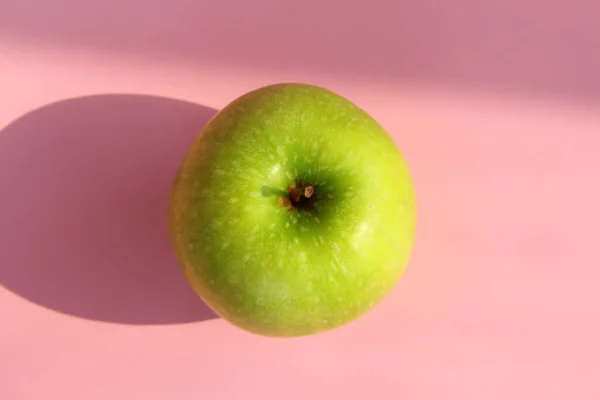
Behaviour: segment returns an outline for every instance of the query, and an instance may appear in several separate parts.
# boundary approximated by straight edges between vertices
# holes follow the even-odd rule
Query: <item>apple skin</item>
[[[416,208],[413,184],[405,160],[391,137],[371,116],[347,99],[324,88],[302,83],[280,83],[259,88],[237,98],[219,112],[193,141],[176,175],[169,204],[169,232],[177,259],[190,285],[204,302],[226,321],[248,332],[271,337],[306,336],[334,329],[355,320],[373,308],[393,289],[407,266],[413,246],[416,224]],[[298,182],[315,187],[309,208],[303,203],[291,204],[289,191]]]

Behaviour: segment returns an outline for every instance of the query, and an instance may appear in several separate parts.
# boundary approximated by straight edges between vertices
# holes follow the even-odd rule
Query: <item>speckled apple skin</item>
[[[381,125],[351,101],[324,88],[298,83],[283,83],[259,88],[236,99],[219,112],[194,140],[179,169],[172,190],[169,208],[169,229],[175,253],[187,279],[200,297],[223,318],[238,327],[257,334],[284,337],[309,335],[340,327],[368,312],[390,292],[404,272],[412,250],[416,226],[415,195],[408,167],[397,145]],[[302,210],[282,206],[281,198],[298,181],[315,186],[314,209]]]

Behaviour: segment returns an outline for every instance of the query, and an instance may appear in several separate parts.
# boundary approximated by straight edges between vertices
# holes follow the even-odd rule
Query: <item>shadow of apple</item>
[[[212,109],[183,101],[142,95],[98,95],[57,102],[28,113],[0,131],[0,284],[11,291],[39,305],[81,318],[127,324],[171,324],[206,320],[217,317],[194,293],[185,281],[172,252],[167,230],[167,205],[170,188],[176,170],[190,143],[216,111]]]

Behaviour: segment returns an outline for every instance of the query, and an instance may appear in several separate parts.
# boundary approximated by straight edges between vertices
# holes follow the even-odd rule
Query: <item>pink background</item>
[[[274,0],[237,1],[161,0],[80,1],[74,0],[3,0],[0,4],[0,399],[462,399],[600,399],[600,316],[598,231],[600,224],[600,3],[593,0],[504,2],[407,0],[281,2]],[[379,120],[393,135],[412,167],[419,201],[419,229],[412,263],[394,292],[370,314],[342,329],[313,337],[284,340],[267,339],[239,331],[216,317],[193,295],[177,269],[166,234],[166,200],[173,173],[191,139],[215,111],[237,96],[260,85],[291,80],[323,85],[352,99]]]

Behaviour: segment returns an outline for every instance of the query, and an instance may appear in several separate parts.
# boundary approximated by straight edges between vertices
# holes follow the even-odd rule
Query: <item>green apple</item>
[[[243,95],[218,112],[192,143],[177,173],[169,205],[169,231],[177,258],[189,283],[206,304],[225,320],[244,330],[266,336],[281,337],[304,336],[334,329],[358,318],[373,308],[393,289],[408,264],[413,245],[416,223],[415,195],[407,164],[392,138],[371,116],[349,100],[324,88],[298,83],[282,83],[259,88]]]

